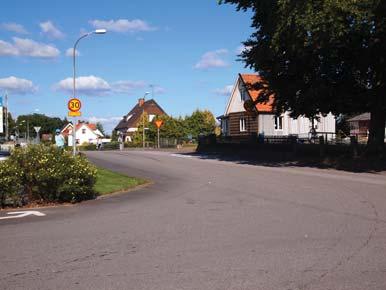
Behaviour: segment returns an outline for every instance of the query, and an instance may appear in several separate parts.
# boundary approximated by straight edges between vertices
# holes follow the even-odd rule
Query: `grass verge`
[[[123,174],[118,173],[102,168],[98,167],[97,180],[94,186],[94,190],[100,195],[104,195],[116,192],[128,190],[140,185],[147,183],[147,181],[141,178],[129,177]]]

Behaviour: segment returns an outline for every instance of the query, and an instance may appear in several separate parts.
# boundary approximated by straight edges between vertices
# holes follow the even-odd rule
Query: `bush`
[[[102,150],[114,150],[119,149],[119,144],[121,144],[117,141],[111,141],[113,142],[103,144],[102,146]]]
[[[21,194],[23,187],[21,181],[21,173],[18,167],[9,160],[5,160],[7,161],[0,162],[0,206],[3,207],[7,204],[11,204],[15,206],[23,201],[21,199]]]
[[[17,194],[17,185],[14,189],[9,184],[9,175],[14,175],[15,179],[11,181],[18,185],[22,185],[22,195],[26,197],[29,202],[33,201],[64,202],[75,202],[87,199],[93,198],[95,195],[93,188],[96,180],[96,168],[92,165],[83,156],[73,156],[68,152],[53,146],[49,147],[39,145],[23,148],[19,148],[13,151],[9,159],[2,165],[0,175],[0,185],[10,188],[5,193],[8,195]]]
[[[97,149],[96,144],[86,144],[84,145],[78,146],[76,147],[80,150],[78,151],[95,151]]]

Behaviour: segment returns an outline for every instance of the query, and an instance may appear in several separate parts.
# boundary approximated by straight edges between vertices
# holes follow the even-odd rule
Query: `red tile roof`
[[[82,127],[80,126],[85,125],[89,127],[91,129],[89,130],[95,131],[97,128],[96,124],[92,123],[80,123],[76,124],[76,131],[77,131]],[[70,126],[68,126],[66,125],[65,129],[61,131],[62,135],[67,136],[70,134]]]
[[[248,92],[251,97],[253,101],[255,101],[263,90],[264,89],[258,89],[252,87],[257,84],[261,84],[262,86],[267,87],[268,85],[266,81],[260,76],[256,74],[240,74],[240,76],[242,80],[248,89]],[[274,96],[272,94],[267,102],[257,103],[256,106],[255,106],[258,112],[269,112],[269,113],[274,111],[273,104],[274,100]]]

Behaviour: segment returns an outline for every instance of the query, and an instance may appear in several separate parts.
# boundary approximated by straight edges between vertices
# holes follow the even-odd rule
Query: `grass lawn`
[[[135,187],[139,185],[147,183],[147,181],[143,179],[133,177],[129,177],[123,174],[118,173],[105,169],[98,167],[97,179],[96,183],[94,187],[95,191],[102,195],[108,194],[114,192],[127,190]]]

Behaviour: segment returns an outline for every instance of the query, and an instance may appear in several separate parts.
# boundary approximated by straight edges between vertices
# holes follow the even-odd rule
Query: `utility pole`
[[[4,121],[5,131],[5,138],[7,142],[9,137],[9,132],[8,115],[8,93],[6,90],[5,95],[5,102],[4,111],[5,117]]]
[[[152,99],[154,99],[154,87],[155,85],[154,84],[150,84],[149,86],[151,89],[152,95]]]

